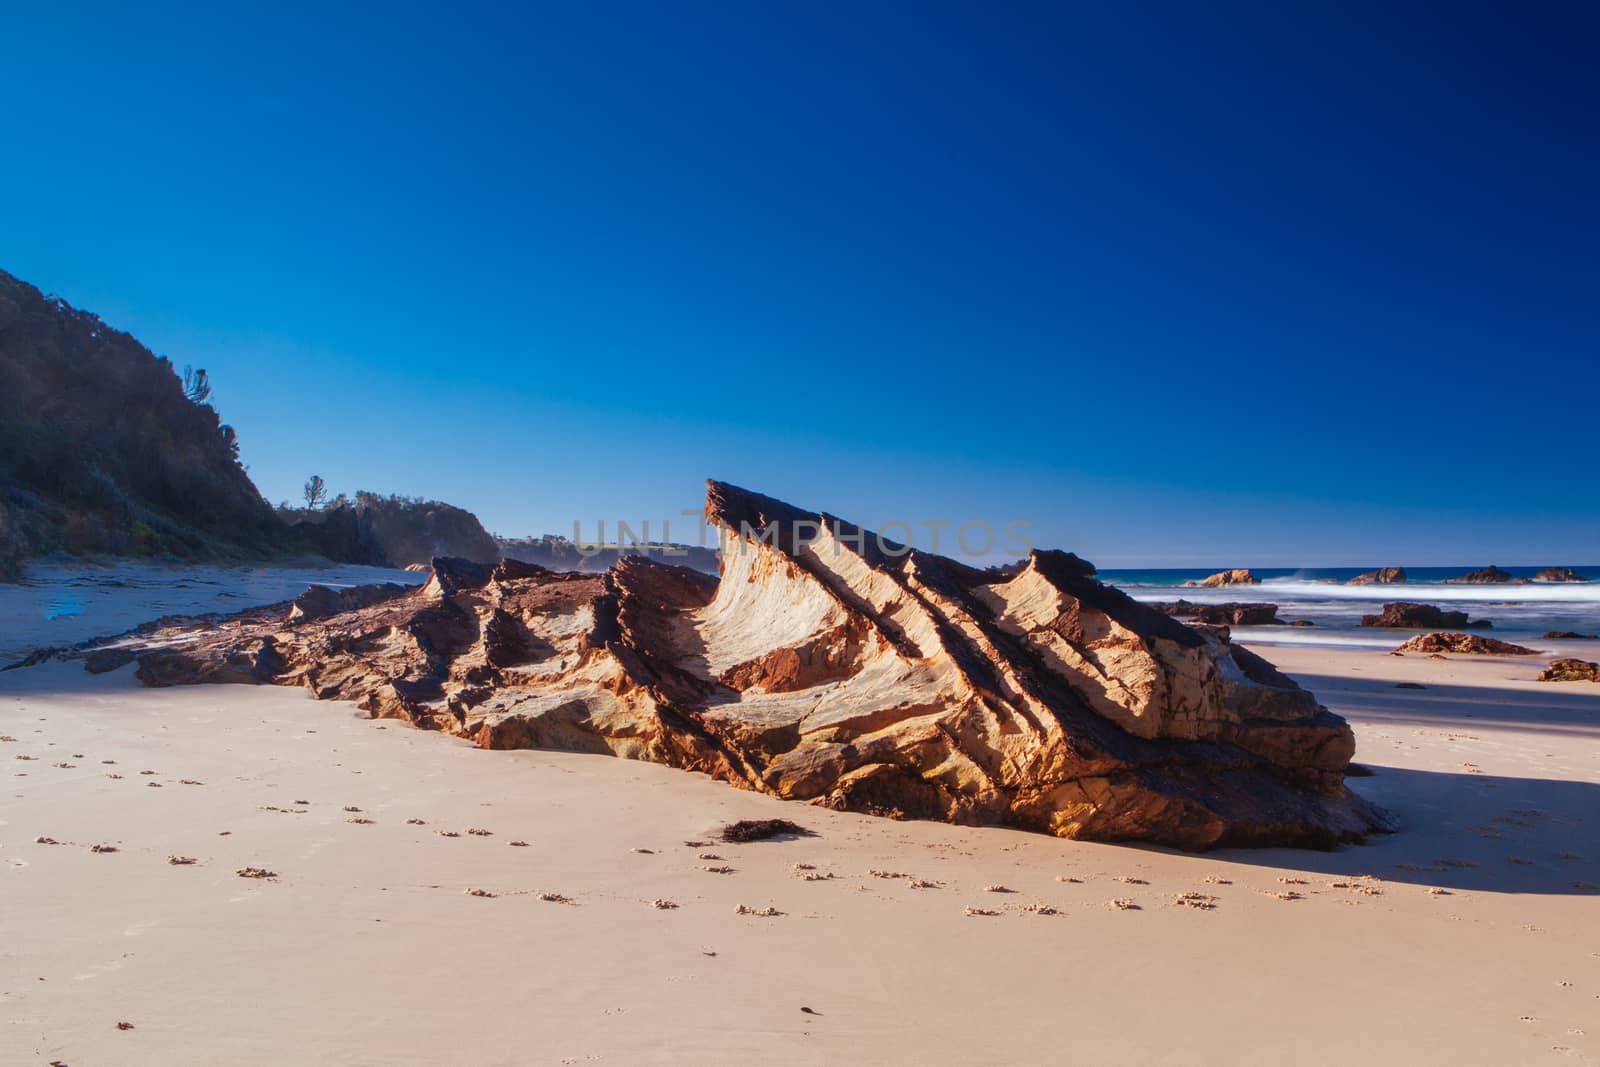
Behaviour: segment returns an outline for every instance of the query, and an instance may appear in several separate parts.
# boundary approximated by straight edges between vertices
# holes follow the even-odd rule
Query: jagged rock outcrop
[[[1600,639],[1600,634],[1586,633],[1567,631],[1547,631],[1542,637],[1547,640],[1595,640]]]
[[[1494,565],[1490,565],[1462,576],[1445,580],[1445,584],[1527,584],[1529,580],[1525,578],[1517,578]]]
[[[1531,579],[1535,582],[1564,583],[1578,583],[1590,581],[1571,568],[1561,567],[1551,567],[1541,570]]]
[[[1475,634],[1457,633],[1435,633],[1415,636],[1397,648],[1399,652],[1477,654],[1518,655],[1539,655],[1538,651],[1496,639]]]
[[[1600,663],[1585,661],[1573,658],[1554,659],[1539,676],[1537,680],[1554,682],[1575,681],[1600,682]]]
[[[1209,625],[1267,625],[1282,624],[1277,617],[1278,605],[1271,603],[1252,603],[1230,602],[1218,604],[1199,604],[1180,599],[1174,602],[1152,602],[1147,605],[1165,615],[1177,618],[1192,618],[1201,623]]]
[[[367,712],[470,738],[485,748],[546,748],[610,754],[670,764],[781,797],[885,815],[1011,825],[1075,838],[1152,841],[1194,850],[1223,845],[1333,846],[1388,827],[1386,815],[1346,789],[1343,777],[1355,749],[1350,727],[1262,658],[1161,615],[1094,579],[1094,566],[1066,552],[1037,551],[1018,568],[987,572],[891,543],[855,526],[722,483],[710,483],[705,513],[725,537],[721,578],[627,557],[604,575],[560,574],[508,559],[493,567],[439,559],[426,586],[336,615],[292,618],[287,605],[249,611],[210,628],[157,635],[128,647],[147,685],[230,680],[306,686],[320,698],[358,701]]]
[[[1240,568],[1217,572],[1198,582],[1192,581],[1186,581],[1181,585],[1185,587],[1215,588],[1239,585],[1250,585],[1261,584],[1259,580],[1247,569]]]
[[[1393,567],[1386,567],[1373,572],[1367,572],[1356,576],[1348,581],[1347,585],[1396,584],[1404,584],[1407,580],[1407,573],[1403,568]]]
[[[599,573],[610,569],[623,556],[645,557],[669,565],[685,567],[708,574],[718,574],[719,558],[716,549],[706,546],[661,542],[643,542],[621,546],[580,545],[565,537],[546,535],[540,538],[497,538],[500,556],[531,563],[555,571],[577,571]]]
[[[1492,620],[1469,621],[1468,612],[1444,610],[1432,605],[1408,602],[1384,603],[1381,614],[1362,616],[1360,625],[1364,627],[1430,629],[1462,629],[1466,628],[1485,629],[1492,628]]]

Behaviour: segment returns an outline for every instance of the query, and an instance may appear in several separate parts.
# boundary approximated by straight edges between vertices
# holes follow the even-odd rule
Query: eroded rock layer
[[[877,814],[1018,826],[1068,837],[1152,841],[1195,850],[1225,844],[1329,847],[1386,827],[1386,817],[1343,784],[1355,744],[1349,726],[1258,656],[1155,612],[1095,580],[1093,566],[1067,552],[1037,551],[1022,565],[988,572],[893,544],[830,516],[809,513],[726,484],[709,483],[706,516],[726,536],[721,578],[627,557],[604,575],[560,574],[508,560],[493,568],[439,559],[426,586],[403,593],[314,595],[315,604],[251,610],[226,621],[163,631],[97,654],[96,670],[136,656],[144,683],[257,682],[308,686],[319,698],[356,700],[367,712],[470,738],[485,748],[540,748],[603,753],[670,764],[773,795]]]

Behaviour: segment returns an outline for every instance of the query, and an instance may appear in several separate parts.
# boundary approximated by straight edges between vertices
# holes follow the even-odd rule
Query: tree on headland
[[[304,487],[304,496],[309,509],[318,510],[324,506],[327,500],[327,489],[324,481],[319,475],[313,474]]]
[[[182,377],[185,396],[191,402],[195,404],[204,404],[209,398],[212,392],[207,372],[203,369],[196,369],[186,365]]]

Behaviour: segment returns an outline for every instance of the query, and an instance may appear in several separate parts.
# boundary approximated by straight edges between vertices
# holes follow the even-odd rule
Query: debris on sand
[[[97,844],[90,847],[91,853],[115,853],[119,851],[118,846],[107,844]]]
[[[772,906],[756,908],[741,904],[736,907],[736,914],[764,917],[774,917],[783,915],[784,913]]]
[[[972,917],[982,916],[983,917],[991,917],[1000,915],[1002,913],[997,910],[968,906],[964,910],[965,915]]]
[[[663,898],[656,898],[650,902],[651,906],[658,910],[670,910],[679,908],[679,905],[674,901]]]
[[[493,892],[479,888],[469,888],[465,890],[463,894],[476,897],[491,898],[497,896]]]
[[[256,879],[274,879],[278,877],[277,873],[261,867],[247,866],[236,870],[236,875],[243,878]]]
[[[576,904],[572,898],[560,893],[552,892],[542,891],[537,894],[537,898],[542,901],[563,904]]]
[[[766,819],[762,820],[741,820],[724,826],[720,832],[722,840],[732,843],[745,843],[787,836],[815,836],[814,832],[791,821],[783,819]]]

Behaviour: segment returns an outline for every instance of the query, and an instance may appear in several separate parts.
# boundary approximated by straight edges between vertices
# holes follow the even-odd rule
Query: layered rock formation
[[[1265,625],[1282,624],[1277,617],[1278,605],[1271,603],[1253,603],[1231,602],[1216,604],[1199,604],[1180,599],[1174,602],[1150,602],[1149,607],[1166,615],[1177,618],[1192,618],[1203,624],[1228,626],[1233,625]]]
[[[1533,582],[1568,583],[1578,583],[1590,581],[1572,569],[1564,567],[1550,567],[1539,571],[1533,578]]]
[[[1444,610],[1432,605],[1408,602],[1385,603],[1380,614],[1362,616],[1360,625],[1364,627],[1392,628],[1434,629],[1492,628],[1492,622],[1488,620],[1469,621],[1468,612]]]
[[[1371,572],[1367,572],[1356,576],[1348,581],[1347,585],[1394,584],[1404,584],[1407,580],[1407,572],[1402,568],[1390,567]]]
[[[1528,584],[1528,579],[1515,577],[1494,565],[1473,571],[1463,576],[1445,580],[1445,584]]]
[[[1386,817],[1343,784],[1355,744],[1349,725],[1255,654],[1185,626],[1096,581],[1093,566],[1064,551],[1039,551],[1018,568],[989,573],[888,542],[830,516],[809,513],[726,484],[710,483],[706,517],[726,537],[721,579],[628,557],[604,575],[560,574],[510,560],[492,568],[439,559],[426,586],[335,615],[262,608],[216,624],[165,631],[123,646],[98,668],[135,655],[145,684],[238,681],[308,686],[319,698],[357,700],[368,712],[471,738],[484,748],[546,748],[611,754],[670,764],[773,795],[883,815],[1011,825],[1075,838],[1152,841],[1194,850],[1220,845],[1332,846],[1386,827]]]
[[[1215,573],[1199,582],[1187,581],[1181,584],[1185,587],[1216,588],[1239,585],[1250,585],[1259,584],[1259,580],[1247,569],[1232,569]]]
[[[1402,652],[1517,655],[1539,655],[1538,651],[1496,639],[1475,634],[1457,633],[1432,633],[1411,638],[1396,650]]]

